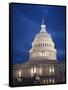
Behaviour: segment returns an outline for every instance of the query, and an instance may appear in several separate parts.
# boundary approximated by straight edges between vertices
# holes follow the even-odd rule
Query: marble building
[[[55,44],[52,39],[51,35],[47,32],[46,27],[46,25],[44,23],[44,18],[42,21],[41,28],[40,32],[36,34],[36,35],[33,42],[32,43],[32,47],[29,51],[29,62],[22,64],[17,64],[13,65],[13,82],[18,82],[16,81],[21,82],[24,80],[22,79],[29,79],[27,78],[31,79],[34,78],[34,80],[36,83],[37,84],[46,84],[44,85],[51,84],[64,83],[66,82],[65,78],[66,80],[66,75],[65,68],[66,70],[65,66],[65,62],[58,62],[57,59],[57,52]],[[28,83],[30,83],[29,81]],[[34,85],[34,82],[33,83]]]
[[[44,24],[44,20],[43,18],[40,32],[36,35],[34,40],[32,44],[32,47],[29,52],[30,52],[30,60],[36,59],[34,60],[39,59],[43,59],[48,60],[46,59],[52,60],[56,60],[57,58],[57,50],[53,47],[55,47],[55,45],[50,34],[46,31],[46,25]]]

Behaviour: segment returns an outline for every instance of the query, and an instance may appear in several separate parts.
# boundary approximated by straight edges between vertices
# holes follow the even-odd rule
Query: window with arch
[[[39,46],[40,48],[40,44],[39,42]]]
[[[45,51],[44,55],[45,53],[45,57],[47,55]]]
[[[41,46],[42,48],[42,44],[41,42]]]
[[[52,79],[52,83],[55,83],[55,81],[56,80]]]
[[[52,66],[52,73],[54,76],[54,66]]]
[[[52,79],[50,77],[49,82],[50,85],[52,83]]]
[[[53,66],[49,66],[49,73],[50,75],[54,75],[55,69],[54,71],[54,66],[52,65]]]
[[[45,45],[46,47],[46,42]]]
[[[22,72],[20,68],[18,72],[18,77],[20,78],[22,76]]]
[[[44,44],[43,42],[43,46],[44,48]]]
[[[36,66],[32,67],[31,68],[31,76],[33,76],[36,72],[37,74],[37,71]]]

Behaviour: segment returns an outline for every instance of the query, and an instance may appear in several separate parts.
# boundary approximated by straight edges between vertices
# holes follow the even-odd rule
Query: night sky
[[[12,4],[12,13],[11,11],[13,22],[12,21],[13,27],[13,31],[12,29],[13,33],[13,62],[14,64],[19,63],[23,63],[28,61],[29,59],[29,50],[31,49],[31,45],[33,41],[35,36],[40,30],[40,26],[42,22],[43,17],[46,25],[47,32],[50,33],[55,44],[55,48],[57,49],[57,60],[60,61],[65,60],[65,36],[66,38],[65,34],[66,24],[65,26],[66,20],[65,22],[66,18],[66,7],[60,6],[62,7],[58,6],[59,7],[55,6],[37,5],[19,4],[16,3]]]

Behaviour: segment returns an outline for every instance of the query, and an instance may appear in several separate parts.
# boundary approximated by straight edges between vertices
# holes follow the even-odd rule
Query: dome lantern
[[[42,19],[41,30],[40,32],[46,32],[46,25],[44,23],[44,19]]]

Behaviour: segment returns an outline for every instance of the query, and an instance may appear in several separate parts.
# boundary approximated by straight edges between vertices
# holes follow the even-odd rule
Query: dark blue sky
[[[42,20],[42,18],[44,18],[46,26],[47,31],[51,34],[52,38],[55,43],[56,46],[55,46],[57,50],[57,57],[58,61],[65,60],[65,32],[66,26],[65,28],[66,24],[65,26],[66,20],[65,22],[66,16],[66,8],[61,6],[62,7],[58,6],[59,7],[55,6],[48,6],[36,5],[20,4],[12,4],[12,17],[11,17],[13,20],[12,25],[13,23],[13,61],[14,65],[16,63],[20,63],[27,62],[29,58],[29,51],[31,48],[32,41],[33,41],[36,34],[40,31],[40,27]]]

